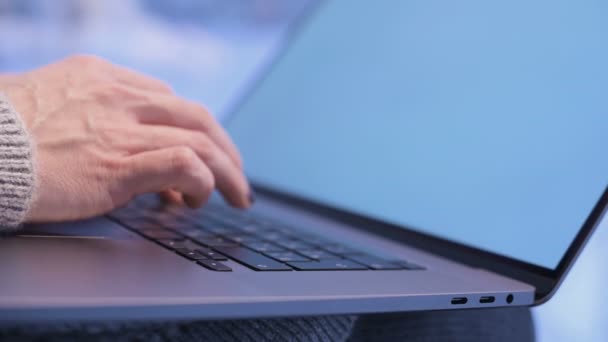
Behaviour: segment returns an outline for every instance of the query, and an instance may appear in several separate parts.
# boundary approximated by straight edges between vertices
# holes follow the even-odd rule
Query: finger
[[[214,142],[225,152],[226,152],[237,167],[242,169],[242,160],[237,148],[229,136],[213,116],[202,106],[193,102],[169,95],[155,96],[154,101],[157,107],[144,111],[139,111],[136,114],[138,122],[143,124],[173,126],[181,128],[200,131],[209,135]]]
[[[160,195],[163,200],[164,201],[169,204],[174,204],[182,206],[185,205],[182,194],[172,189],[170,189],[160,193]]]
[[[183,194],[185,203],[189,206],[194,208],[199,207],[208,200],[215,186],[214,177],[209,169],[192,150],[186,147],[174,147],[143,152],[128,157],[125,162],[126,166],[120,178],[120,183],[132,197],[146,193],[156,193],[173,189]]]
[[[111,64],[108,72],[110,77],[122,84],[133,87],[137,89],[155,92],[168,95],[173,94],[173,91],[169,85],[162,81],[119,65]]]
[[[162,126],[141,126],[141,128],[131,134],[128,143],[127,152],[133,154],[171,147],[187,147],[196,153],[196,154],[207,166],[213,173],[217,188],[223,195],[227,202],[236,207],[245,208],[250,206],[250,188],[243,171],[236,166],[224,152],[209,137],[202,133],[178,128]]]

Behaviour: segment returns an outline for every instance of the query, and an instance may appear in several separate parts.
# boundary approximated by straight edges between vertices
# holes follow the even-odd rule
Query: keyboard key
[[[213,222],[220,223],[221,221],[222,225],[224,225],[231,228],[240,230],[238,226],[240,223],[239,221],[234,219],[234,218],[224,215],[226,214],[222,214],[216,215],[218,214],[214,214],[210,216],[208,216],[212,218]]]
[[[197,228],[185,228],[187,229],[181,229],[176,231],[179,232],[179,233],[196,240],[196,239],[201,238],[211,238],[216,237],[216,235],[208,232],[205,232]]]
[[[280,247],[272,243],[266,242],[254,242],[250,243],[244,243],[243,245],[258,252],[287,252],[288,250],[282,247]]]
[[[167,230],[162,229],[164,230],[156,229],[158,230],[146,230],[140,231],[140,235],[141,234],[151,239],[160,240],[158,239],[167,240],[177,240],[184,239],[184,237],[174,232]]]
[[[166,240],[160,239],[155,241],[158,242],[158,243],[170,249],[194,249],[200,246],[191,241],[183,239],[175,240]]]
[[[160,220],[156,221],[158,224],[166,229],[173,230],[177,230],[181,228],[185,227],[185,223],[173,219],[169,220]]]
[[[180,219],[184,217],[185,213],[188,209],[183,206],[179,205],[166,205],[166,204],[162,207],[162,211],[163,211],[172,215],[176,218]],[[154,211],[153,207],[147,211]]]
[[[268,256],[282,262],[301,261],[310,261],[312,260],[308,258],[294,252],[286,252],[288,253],[280,252],[271,252],[267,253],[264,253]]]
[[[121,222],[131,228],[139,231],[142,230],[164,230],[163,226],[147,218],[129,218],[131,219],[121,220]]]
[[[315,235],[309,234],[299,234],[295,237],[308,243],[316,246],[325,245],[330,245],[333,243],[329,240]]]
[[[306,262],[288,262],[288,264],[298,270],[303,271],[314,271],[337,270],[367,270],[367,267],[349,260],[342,259],[344,260],[326,260]]]
[[[290,250],[309,250],[313,248],[314,246],[308,243],[297,240],[274,240],[273,243]]]
[[[195,260],[212,259],[194,250],[188,249],[175,249],[174,251],[183,256],[187,258],[193,260]]]
[[[188,214],[190,215],[186,215],[181,218],[183,222],[187,223],[193,227],[202,228],[206,225],[210,225],[217,224],[219,221],[209,218],[206,216]]]
[[[209,247],[228,246],[234,246],[238,245],[238,244],[230,240],[220,236],[216,236],[214,237],[193,237],[196,241],[204,245]]]
[[[248,223],[250,224],[238,225],[237,223],[238,228],[242,231],[248,233],[259,233],[268,230],[268,229],[255,224],[252,224]]]
[[[334,259],[342,259],[341,257],[322,250],[306,250],[302,251],[298,251],[298,253],[303,255],[311,259],[317,260]]]
[[[377,257],[366,255],[362,255],[360,256],[350,256],[349,259],[369,267],[370,268],[376,270],[397,270],[406,268],[399,262],[385,260]]]
[[[315,234],[304,232],[268,218],[254,217],[248,213],[231,209],[226,206],[211,203],[201,210],[190,210],[175,206],[160,205],[156,195],[152,200],[139,200],[134,204],[116,211],[110,215],[135,231],[192,260],[199,261],[207,268],[230,269],[217,261],[233,259],[255,270],[292,270],[291,265],[300,270],[356,270],[369,269],[378,270],[401,269],[425,269],[422,266],[402,261],[395,261],[370,255],[351,247]]]
[[[204,212],[198,214],[195,219],[199,221],[206,222],[221,222],[221,215],[218,215],[218,213],[216,213],[208,211],[204,211]]]
[[[265,240],[270,241],[274,241],[284,239],[290,239],[291,237],[281,232],[274,230],[269,230],[258,234]]]
[[[280,263],[261,254],[246,248],[240,247],[218,247],[217,251],[257,271],[288,271],[292,269],[284,264]]]
[[[333,254],[342,255],[348,255],[365,254],[361,251],[344,245],[338,244],[328,244],[330,245],[325,245],[319,246],[323,249]]]
[[[147,211],[146,216],[163,225],[168,225],[177,221],[178,219],[173,213],[165,211]]]
[[[206,225],[202,225],[202,229],[207,232],[213,233],[219,235],[225,235],[233,233],[240,232],[234,228],[229,228],[229,227],[212,224],[208,224]]]
[[[217,261],[213,260],[197,260],[197,263],[211,270],[225,272],[229,272],[233,270],[229,267]]]
[[[250,225],[240,225],[238,226],[239,230],[240,230],[247,233],[256,233],[260,231],[262,227],[258,227],[257,225],[248,224]],[[234,223],[233,222],[229,222],[229,223],[234,225]]]
[[[198,253],[210,259],[212,259],[218,261],[226,261],[227,259],[225,256],[213,250],[204,248],[203,249],[199,249],[194,250]]]
[[[258,236],[246,234],[240,234],[236,235],[224,235],[224,237],[235,242],[240,244],[247,243],[253,243],[262,242]]]
[[[160,221],[164,227],[173,230],[180,230],[195,229],[193,225],[192,224],[179,219],[172,219],[174,220],[170,220]]]

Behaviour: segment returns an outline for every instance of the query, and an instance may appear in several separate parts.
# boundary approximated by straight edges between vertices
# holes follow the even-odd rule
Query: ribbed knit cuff
[[[0,93],[0,231],[15,229],[24,221],[34,195],[35,181],[32,144],[26,131],[25,125],[20,116],[10,104],[7,97]]]

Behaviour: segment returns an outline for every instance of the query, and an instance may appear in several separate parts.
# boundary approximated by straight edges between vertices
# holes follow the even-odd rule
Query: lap
[[[169,341],[173,342],[186,341],[203,341],[207,342],[224,341],[249,341],[253,342],[262,341],[315,341],[323,342],[344,341],[348,338],[356,320],[356,316],[316,316],[313,317],[269,319],[213,321],[151,322],[113,322],[65,323],[49,325],[17,325],[9,327],[0,328],[0,341],[47,341],[54,342],[83,340],[101,342],[144,341]]]
[[[225,321],[167,322],[114,323],[108,322],[79,324],[73,323],[64,323],[60,325],[32,326],[23,325],[0,328],[0,340],[22,341],[67,341],[85,339],[91,341],[109,341],[113,342],[126,341],[343,341],[354,342],[377,341],[520,341],[534,341],[534,328],[530,310],[526,308],[421,312],[351,316],[328,316],[293,318]]]
[[[349,342],[380,341],[411,341],[415,342],[430,341],[515,341],[527,342],[535,340],[534,325],[530,310],[526,308],[502,308],[498,309],[415,312],[409,313],[368,315],[359,317],[354,326]]]

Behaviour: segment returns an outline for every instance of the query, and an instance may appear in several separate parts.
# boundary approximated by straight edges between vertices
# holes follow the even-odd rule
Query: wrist
[[[20,122],[24,124],[24,128],[31,129],[37,112],[37,102],[35,99],[33,91],[19,82],[19,77],[16,75],[10,75],[4,74],[0,76],[0,95],[3,95],[4,100],[8,106],[10,106],[16,115],[20,118]]]

